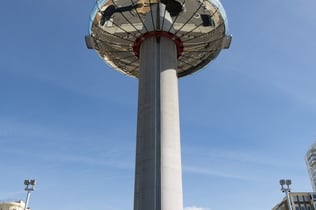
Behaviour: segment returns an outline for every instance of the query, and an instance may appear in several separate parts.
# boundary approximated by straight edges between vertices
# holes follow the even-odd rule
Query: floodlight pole
[[[287,179],[286,180],[282,179],[280,180],[281,190],[284,194],[285,193],[287,200],[289,210],[293,210],[291,203],[290,196],[289,194],[291,190],[290,188],[291,182],[291,180]]]
[[[36,183],[37,182],[33,179],[31,180],[26,180],[24,181],[24,185],[26,185],[25,191],[27,191],[27,194],[25,203],[24,210],[26,210],[28,207],[28,205],[30,197],[30,194],[33,190],[34,192],[34,187]]]

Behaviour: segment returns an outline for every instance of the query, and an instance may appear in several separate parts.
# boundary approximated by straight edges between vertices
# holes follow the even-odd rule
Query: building
[[[292,208],[292,210],[316,210],[316,193],[304,192],[290,192],[289,195],[290,201]],[[288,204],[287,197],[283,197],[285,198],[271,210],[290,210],[290,208],[288,206]]]
[[[307,152],[305,156],[305,160],[307,167],[307,168],[312,185],[314,193],[315,191],[316,193],[316,141],[315,143],[311,145],[311,146]]]
[[[25,207],[25,203],[23,201],[19,200],[20,201],[10,202],[0,202],[0,210],[24,210]],[[30,210],[29,207],[28,210]]]

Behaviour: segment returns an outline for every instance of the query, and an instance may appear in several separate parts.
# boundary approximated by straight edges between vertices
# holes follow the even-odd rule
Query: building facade
[[[21,201],[9,202],[0,202],[0,210],[24,210],[25,204],[24,202],[20,200]],[[28,210],[30,210],[29,207]]]
[[[290,192],[289,195],[290,201],[292,208],[292,210],[316,210],[316,193],[304,192]],[[273,209],[271,210],[290,210],[289,206],[288,205],[287,197],[285,197],[279,204],[275,205]]]
[[[311,146],[307,152],[305,156],[305,160],[307,167],[308,173],[312,184],[313,190],[315,193],[316,191],[316,141],[315,143],[311,145]]]

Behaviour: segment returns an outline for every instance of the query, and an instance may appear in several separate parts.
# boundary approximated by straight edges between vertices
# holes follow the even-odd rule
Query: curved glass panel
[[[92,45],[104,61],[117,70],[130,76],[138,77],[139,73],[139,66],[138,51],[142,40],[149,36],[166,36],[174,41],[177,46],[178,52],[178,65],[177,72],[179,77],[190,74],[199,70],[217,57],[220,52],[228,43],[226,34],[227,30],[227,19],[225,11],[219,0],[114,0],[97,0],[90,16],[89,31],[90,37],[93,43]],[[164,9],[163,17],[161,21],[155,20],[155,10],[151,9],[158,5]],[[157,26],[158,22],[161,25]]]
[[[217,8],[219,8],[220,11],[222,15],[225,22],[226,28],[226,32],[228,32],[228,21],[227,16],[225,10],[223,6],[220,2],[219,0],[210,0],[212,4],[213,3]]]

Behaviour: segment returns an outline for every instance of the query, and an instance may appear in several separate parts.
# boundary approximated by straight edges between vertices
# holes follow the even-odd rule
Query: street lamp
[[[27,195],[25,205],[24,210],[26,210],[28,205],[31,191],[34,191],[34,187],[36,184],[36,180],[34,179],[30,179],[32,180],[24,180],[24,185],[26,185],[25,191],[27,191]]]
[[[281,191],[286,194],[288,204],[289,210],[293,210],[292,207],[290,198],[289,194],[291,189],[290,190],[291,180],[289,179],[285,179],[287,180],[281,179],[279,183],[280,183],[281,187]]]

